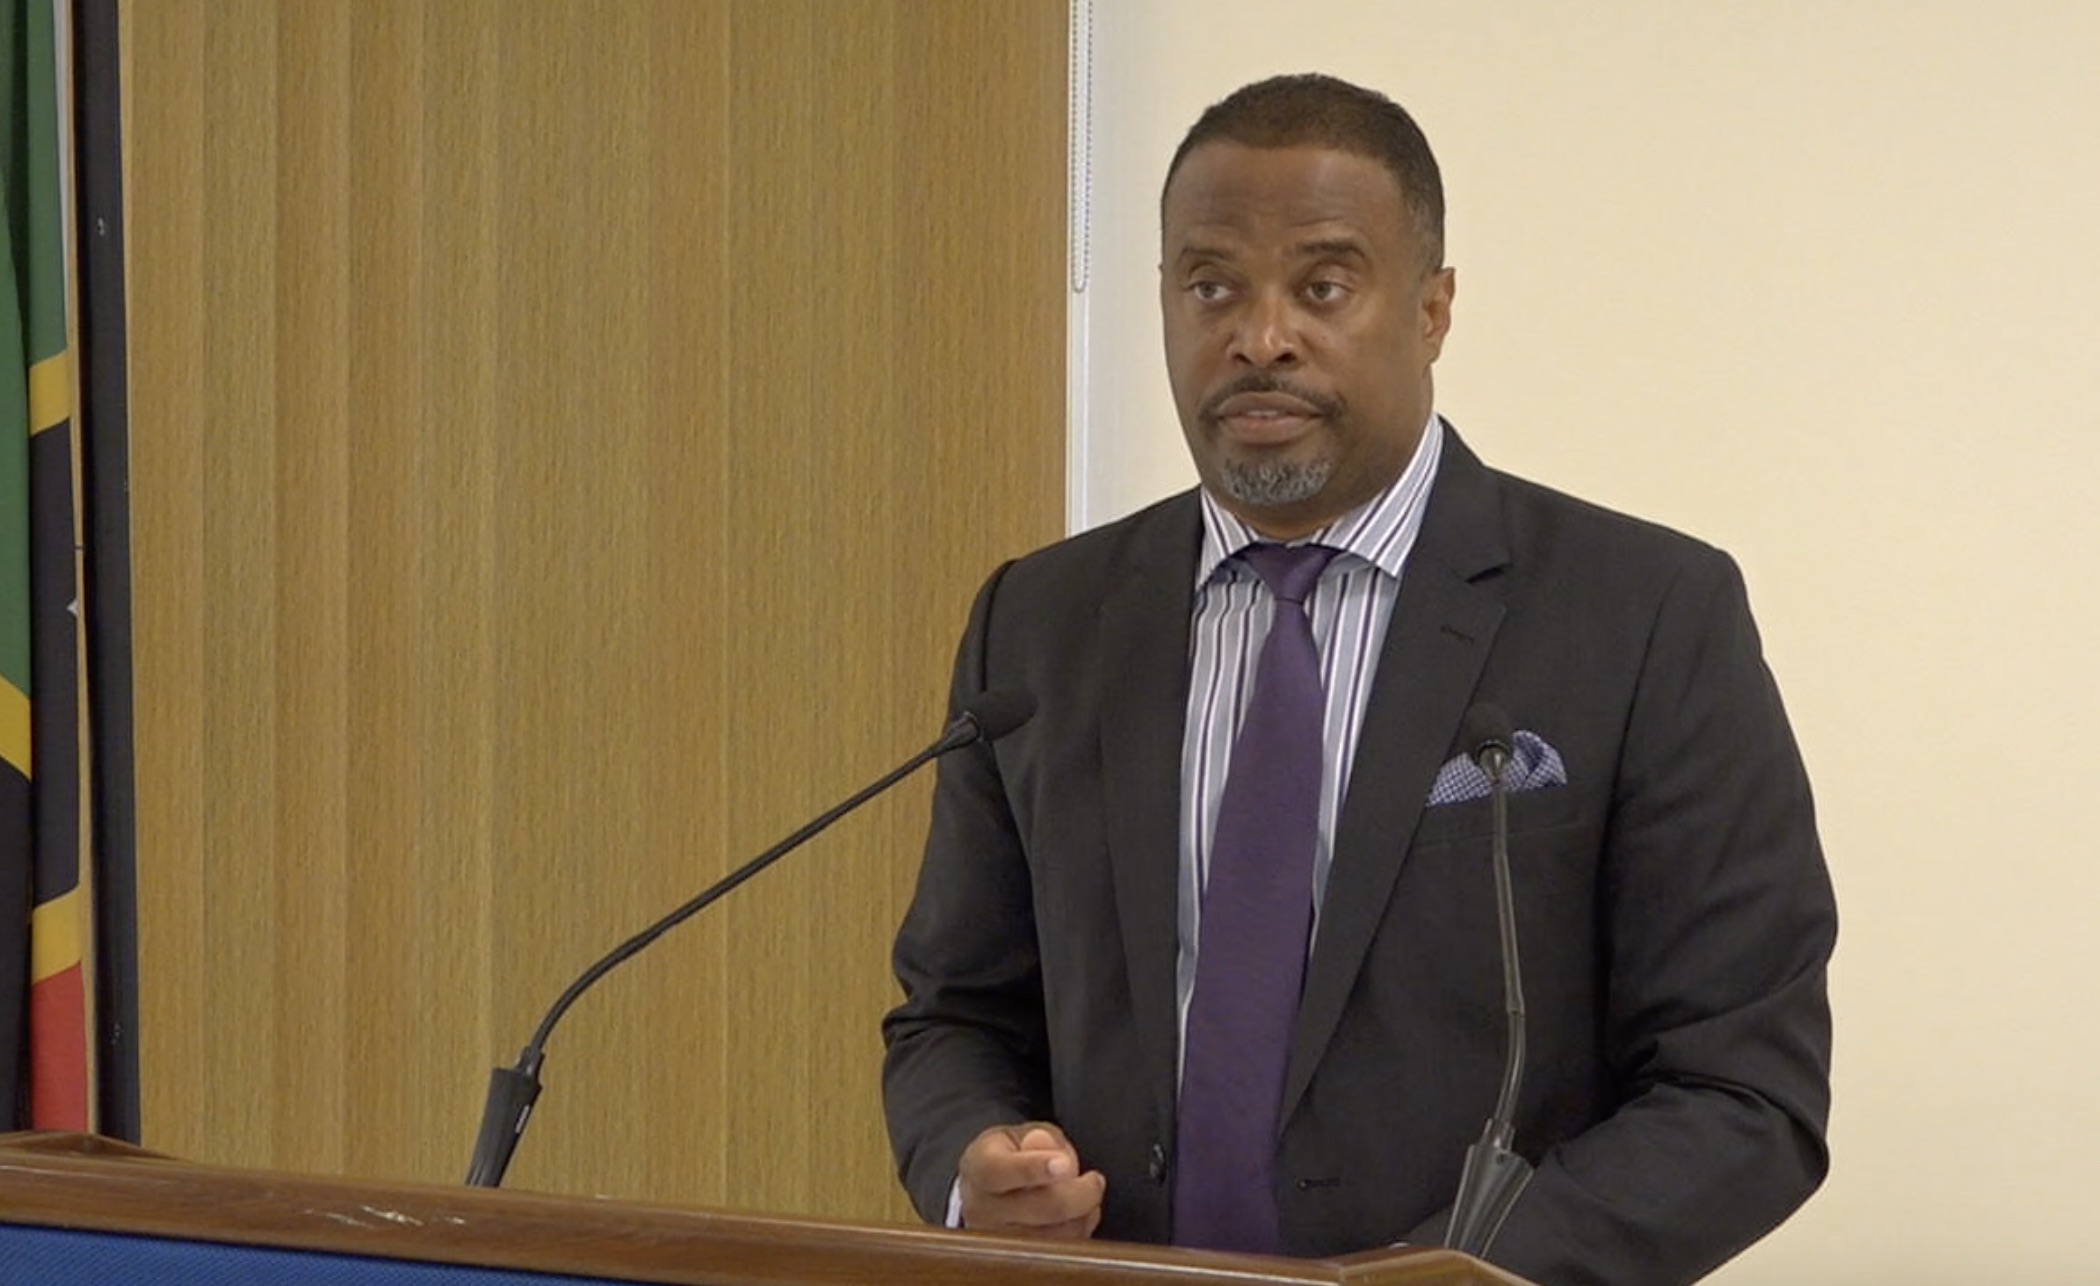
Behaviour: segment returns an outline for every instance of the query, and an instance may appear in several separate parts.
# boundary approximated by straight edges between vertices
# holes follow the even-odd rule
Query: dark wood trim
[[[1517,1279],[1450,1250],[1412,1249],[1309,1262],[1101,1242],[1048,1243],[908,1226],[795,1219],[430,1185],[378,1184],[191,1165],[89,1135],[0,1136],[0,1222],[42,1226],[696,1286],[959,1286],[994,1280],[1019,1286],[1104,1286],[1108,1283],[1268,1286],[1522,1286]]]

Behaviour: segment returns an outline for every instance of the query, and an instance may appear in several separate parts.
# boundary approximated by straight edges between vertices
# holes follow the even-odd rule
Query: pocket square
[[[1513,734],[1511,759],[1505,774],[1505,787],[1512,794],[1567,784],[1565,766],[1558,751],[1532,731],[1520,730]],[[1429,806],[1454,804],[1489,797],[1492,786],[1486,773],[1469,756],[1461,755],[1451,759],[1440,768],[1428,798]]]

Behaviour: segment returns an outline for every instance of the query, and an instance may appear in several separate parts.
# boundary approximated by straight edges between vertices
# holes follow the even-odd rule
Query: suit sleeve
[[[1825,1173],[1830,1029],[1825,970],[1835,940],[1836,914],[1803,766],[1759,644],[1739,573],[1726,556],[1704,549],[1660,599],[1629,715],[1600,870],[1604,1050],[1621,1106],[1611,1117],[1548,1151],[1490,1251],[1490,1259],[1547,1286],[1690,1282],[1771,1229],[1815,1190]],[[1441,1242],[1442,1215],[1417,1228],[1409,1240]]]
[[[915,895],[895,941],[892,963],[905,998],[885,1019],[884,1102],[891,1140],[906,1189],[922,1219],[945,1223],[958,1159],[966,1144],[988,1127],[1050,1116],[1043,995],[1029,871],[992,747],[982,744],[945,756],[939,768],[927,845]],[[980,591],[958,653],[951,690],[951,710],[987,686],[986,657],[1002,567]]]

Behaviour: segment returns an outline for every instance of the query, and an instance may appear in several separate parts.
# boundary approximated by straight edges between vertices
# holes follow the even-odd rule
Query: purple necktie
[[[1273,1255],[1283,1251],[1275,1193],[1275,1150],[1291,1032],[1302,989],[1312,921],[1312,876],[1323,765],[1324,690],[1304,599],[1336,551],[1325,546],[1252,545],[1236,555],[1256,571],[1276,599],[1274,620],[1260,658],[1254,690],[1237,736],[1219,808],[1202,900],[1196,977],[1186,1023],[1173,1184],[1175,1244]]]

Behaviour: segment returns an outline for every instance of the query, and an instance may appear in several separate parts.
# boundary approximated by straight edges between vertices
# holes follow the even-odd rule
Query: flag
[[[0,168],[4,197],[4,255],[0,255],[0,918],[0,1093],[0,1109],[31,1129],[89,1129],[89,1080],[83,952],[87,911],[80,873],[79,610],[75,556],[74,382],[68,344],[57,0],[0,0],[0,97],[8,122]]]

